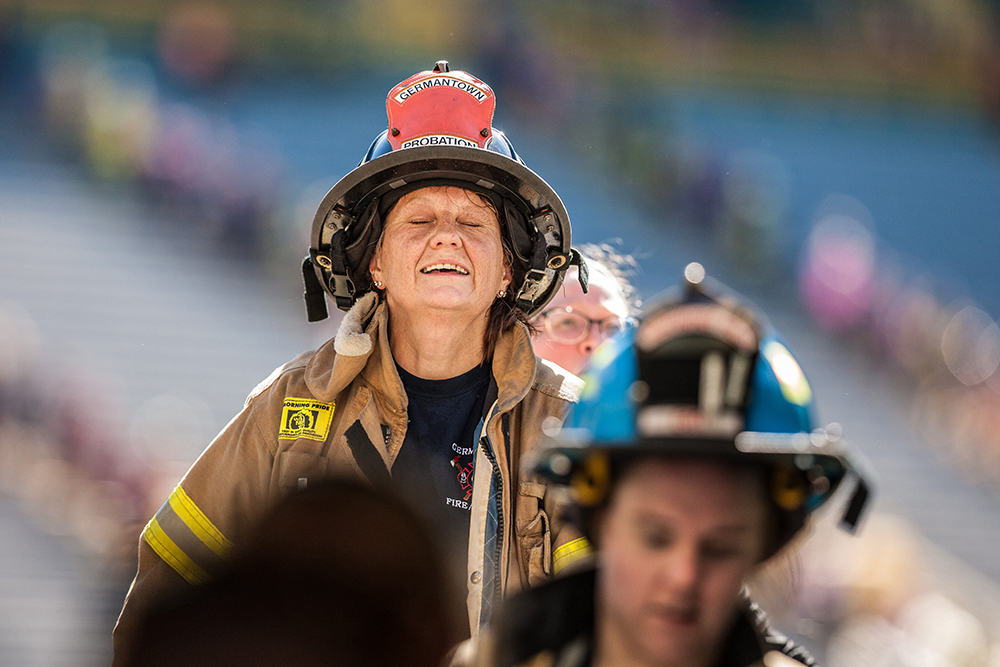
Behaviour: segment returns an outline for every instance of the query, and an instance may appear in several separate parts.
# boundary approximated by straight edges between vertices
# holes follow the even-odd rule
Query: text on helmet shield
[[[440,134],[441,135],[427,135],[407,140],[401,144],[400,148],[409,148],[429,146],[459,146],[475,148],[479,148],[479,144],[457,136]]]
[[[466,92],[478,101],[483,103],[489,96],[487,91],[471,82],[454,77],[446,76],[440,76],[418,82],[398,92],[393,98],[397,103],[401,103],[414,94],[426,89],[443,86],[451,87]]]
[[[743,420],[735,410],[726,410],[716,413],[707,413],[692,406],[653,405],[642,408],[637,414],[637,429],[643,437],[674,437],[682,435],[700,436],[733,437],[743,428]]]
[[[713,304],[686,304],[653,315],[638,332],[637,343],[641,350],[651,350],[668,340],[679,336],[693,334],[706,334],[724,341],[744,352],[756,350],[759,340],[753,326],[745,319],[729,309]]]

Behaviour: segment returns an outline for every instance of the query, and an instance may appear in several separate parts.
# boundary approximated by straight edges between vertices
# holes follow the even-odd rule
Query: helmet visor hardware
[[[574,501],[585,507],[595,507],[603,502],[609,489],[611,481],[611,471],[608,456],[598,453],[587,457],[572,475],[570,482],[570,488]]]

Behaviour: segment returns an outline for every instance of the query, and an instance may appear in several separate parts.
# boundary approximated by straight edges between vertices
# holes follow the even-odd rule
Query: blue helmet
[[[639,455],[714,457],[765,467],[769,472],[770,497],[779,521],[773,553],[803,527],[806,517],[829,499],[848,475],[858,480],[842,522],[853,531],[869,497],[869,483],[857,468],[857,456],[839,436],[838,428],[816,429],[812,390],[794,355],[762,315],[716,282],[706,278],[700,265],[692,264],[685,271],[686,283],[680,292],[646,312],[641,324],[604,343],[591,358],[580,400],[563,426],[535,458],[532,467],[544,476],[568,486],[577,505],[586,508],[602,505],[610,489],[616,460]]]
[[[332,297],[340,309],[347,310],[363,294],[374,288],[367,268],[382,231],[382,221],[399,198],[419,187],[452,185],[476,192],[491,202],[500,220],[501,232],[512,255],[512,280],[506,300],[531,318],[556,294],[568,266],[581,263],[579,254],[571,249],[571,231],[568,213],[557,193],[522,161],[505,135],[491,125],[496,99],[488,84],[465,72],[450,69],[446,61],[439,61],[432,70],[417,73],[398,84],[387,95],[388,128],[376,137],[358,167],[342,178],[325,196],[314,217],[309,254],[303,262],[307,309],[310,322],[327,317],[324,292]],[[585,266],[580,273],[586,281]]]

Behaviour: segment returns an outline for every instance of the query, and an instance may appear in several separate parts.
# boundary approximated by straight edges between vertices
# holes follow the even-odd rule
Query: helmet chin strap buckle
[[[336,300],[338,307],[345,310],[349,309],[354,302],[355,287],[350,278],[346,275],[331,273],[329,283],[330,290],[333,294]]]
[[[526,273],[520,290],[517,296],[517,306],[526,312],[530,311],[534,304],[551,282],[550,273],[555,273],[552,271],[532,269]]]

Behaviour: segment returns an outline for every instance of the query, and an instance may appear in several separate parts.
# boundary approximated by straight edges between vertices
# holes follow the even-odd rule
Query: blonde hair
[[[599,267],[605,269],[616,282],[626,305],[628,315],[633,316],[640,311],[642,303],[637,291],[629,278],[639,272],[638,263],[632,255],[619,253],[609,243],[593,244],[581,244],[578,250],[590,267]]]

